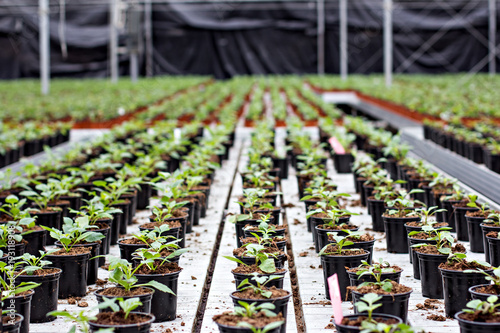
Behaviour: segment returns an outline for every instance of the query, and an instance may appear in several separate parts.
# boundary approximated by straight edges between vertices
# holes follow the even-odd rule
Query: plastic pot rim
[[[495,323],[479,322],[466,320],[459,317],[459,315],[465,313],[462,311],[458,312],[454,315],[454,317],[455,319],[462,323],[467,323],[473,325],[480,326],[493,327],[497,326],[500,327],[500,323]]]
[[[401,318],[394,315],[377,313],[373,313],[372,317],[374,318],[378,318],[395,319],[399,321],[399,323],[403,323],[402,319]],[[343,316],[343,318],[357,318],[361,316],[365,316],[368,314],[366,313],[359,313],[357,314],[352,314]],[[340,327],[354,329],[359,329],[361,332],[361,326],[353,326],[338,324],[334,323],[335,325]]]
[[[234,300],[240,300],[249,303],[249,304],[256,301],[268,301],[270,302],[275,301],[288,300],[292,295],[293,294],[289,291],[285,291],[289,294],[288,295],[276,298],[262,299],[248,299],[236,297],[234,294],[241,291],[237,290],[232,292],[231,291],[230,297]]]
[[[149,295],[153,295],[155,293],[155,289],[154,289],[150,287],[143,286],[139,287],[134,287],[131,289],[138,288],[142,288],[147,289],[151,291],[151,293],[147,294],[134,295],[130,296],[118,296],[108,295],[104,295],[98,294],[101,292],[107,289],[114,288],[119,288],[123,289],[125,288],[118,286],[114,286],[116,287],[108,287],[99,289],[93,292],[94,295],[97,296],[105,297],[109,298],[126,297],[137,297]]]

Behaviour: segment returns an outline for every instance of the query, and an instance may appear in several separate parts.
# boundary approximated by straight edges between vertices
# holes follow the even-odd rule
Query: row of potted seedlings
[[[395,160],[397,174],[406,180],[391,180],[384,167],[390,170],[385,158],[375,161],[370,158],[358,158],[354,164],[354,175],[361,196],[365,195],[365,202],[369,204],[368,212],[372,215],[373,229],[386,232],[387,250],[394,253],[409,253],[414,269],[414,278],[421,280],[423,297],[444,299],[446,316],[459,318],[461,328],[471,324],[463,321],[464,313],[457,314],[470,305],[469,301],[473,298],[481,298],[485,302],[488,295],[498,294],[496,284],[486,284],[488,280],[495,280],[490,263],[492,262],[491,252],[486,255],[487,262],[467,260],[464,246],[457,242],[449,231],[457,231],[458,240],[470,241],[471,252],[484,252],[484,244],[496,241],[498,234],[493,231],[498,222],[498,212],[488,209],[486,204],[478,204],[476,195],[466,194],[456,185],[456,181],[430,172],[421,162],[407,158],[402,154],[394,154],[395,150],[385,148],[381,153],[391,157],[398,156]],[[481,303],[483,307],[488,307],[487,303]],[[479,321],[485,319],[479,315]],[[476,290],[482,291],[481,296]],[[400,145],[400,150],[406,149]]]
[[[17,124],[7,124],[5,123],[1,125],[0,142],[0,168],[1,168],[19,161],[22,157],[31,156],[42,151],[45,146],[52,147],[63,143],[69,141],[69,132],[73,123],[57,122],[50,123],[44,122],[29,121],[21,125]]]
[[[285,251],[286,243],[286,225],[280,224],[281,209],[277,204],[277,186],[283,173],[283,169],[289,166],[285,163],[278,167],[273,163],[274,149],[274,130],[264,123],[259,123],[252,135],[251,145],[248,151],[248,162],[245,169],[241,173],[243,192],[237,203],[240,207],[240,212],[227,215],[226,222],[234,223],[236,232],[236,248],[231,256],[224,257],[237,263],[237,267],[232,270],[237,290],[229,294],[235,306],[234,311],[221,314],[213,317],[221,332],[286,332],[287,305],[292,293],[283,289],[284,281],[287,271],[285,264],[287,256]]]
[[[109,257],[110,281],[117,285],[97,294],[98,299],[122,297],[125,303],[132,296],[143,296],[145,286],[154,289],[148,293],[150,300],[142,298],[140,308],[152,313],[145,322],[172,320],[176,318],[176,301],[177,279],[181,269],[178,265],[179,257],[183,252],[185,233],[205,212],[215,169],[224,157],[226,141],[230,145],[230,127],[222,126],[211,132],[211,137],[201,139],[199,126],[183,129],[183,133],[194,133],[181,145],[175,145],[176,149],[185,153],[180,164],[181,155],[175,150],[158,151],[157,155],[150,154],[152,147],[162,146],[166,142],[172,142],[174,123],[161,123],[154,127],[155,134],[119,129],[113,131],[114,140],[108,136],[83,151],[102,152],[87,163],[91,163],[105,155],[103,142],[108,142],[110,147],[116,147],[115,143],[124,140],[135,146],[132,154],[125,156],[131,164],[113,165],[109,162],[103,163],[108,169],[96,169],[95,175],[104,170],[110,172],[104,178],[76,172],[74,161],[54,160],[57,170],[30,175],[25,181],[30,184],[37,184],[34,188],[24,185],[26,189],[4,198],[5,204],[1,207],[3,226],[2,244],[7,253],[3,257],[4,289],[10,291],[3,296],[22,296],[15,302],[17,311],[26,318],[21,326],[22,332],[27,332],[29,322],[37,323],[55,320],[46,314],[57,309],[57,298],[85,296],[88,284],[96,283],[99,268],[112,243],[116,244],[120,233],[124,234],[138,207],[148,207],[153,190],[162,196],[159,204],[152,208],[151,222],[140,225],[141,232],[130,239],[119,240],[122,259]],[[69,193],[70,186],[61,186],[88,175],[87,188]],[[59,202],[62,195],[79,198],[80,206],[73,210],[68,202]],[[10,251],[11,228],[15,229],[15,251]],[[20,185],[18,180],[17,185],[5,190],[10,193]],[[54,241],[57,248],[45,249]],[[169,167],[174,170],[173,174],[162,170]],[[147,197],[137,201],[139,193]],[[123,323],[136,326],[128,319]],[[80,198],[80,192],[90,199]],[[138,172],[137,166],[147,169]],[[127,200],[125,194],[133,194]],[[32,234],[37,234],[36,238],[31,239]],[[67,318],[75,315],[66,313]],[[99,320],[106,315],[98,315]]]
[[[310,149],[322,149],[327,146],[310,138],[302,141],[303,131],[301,127],[290,128],[288,130],[288,140],[295,151],[300,151],[304,154],[295,157],[304,162],[298,162],[296,167],[299,186],[299,195],[305,204],[308,230],[312,233],[316,251],[320,255],[325,283],[325,297],[330,300],[327,278],[337,273],[342,300],[352,299],[355,304],[355,315],[345,316],[341,324],[335,325],[340,332],[352,332],[370,328],[375,332],[380,332],[386,329],[412,331],[406,324],[407,305],[411,289],[398,283],[401,272],[400,267],[393,267],[386,262],[372,263],[372,253],[375,239],[371,234],[361,232],[357,226],[350,223],[350,217],[356,214],[345,209],[349,195],[338,191],[334,180],[328,176],[326,165],[327,154],[312,154],[318,158],[310,159]],[[335,129],[335,133],[346,136],[342,130]],[[313,142],[309,147],[301,142]],[[386,280],[386,276],[392,277],[394,281]],[[351,136],[348,142],[354,142]]]

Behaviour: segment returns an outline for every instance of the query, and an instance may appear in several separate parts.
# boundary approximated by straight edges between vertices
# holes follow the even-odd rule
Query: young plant
[[[1,296],[1,300],[3,301],[7,298],[13,297],[19,294],[37,287],[41,284],[33,282],[22,282],[18,285],[13,284],[18,274],[17,269],[20,265],[19,264],[9,265],[4,262],[0,262],[0,271],[2,274],[0,274],[0,282],[1,288],[0,292]],[[5,274],[5,280],[2,275]]]
[[[33,227],[35,224],[35,218],[32,218],[29,209],[23,209],[27,199],[20,199],[14,195],[10,195],[5,199],[5,203],[0,207],[0,212],[9,217],[11,222],[14,222],[16,226],[24,226],[28,229]]]
[[[125,291],[129,292],[132,288],[148,287],[152,287],[164,292],[169,293],[175,295],[173,291],[167,286],[154,280],[150,281],[146,283],[139,284],[137,278],[134,274],[139,268],[139,266],[133,269],[133,265],[126,260],[118,258],[114,256],[110,255],[105,256],[109,261],[109,266],[108,268],[110,272],[109,277],[109,281],[118,285],[122,287]]]
[[[319,253],[320,257],[322,255],[328,255],[333,254],[338,255],[342,255],[344,246],[349,246],[354,244],[355,243],[347,239],[347,237],[343,236],[339,236],[338,233],[332,233],[335,234],[331,237],[334,239],[335,243],[336,244],[332,247],[336,250],[332,252],[327,252],[328,247],[332,246],[334,244],[328,244],[322,248],[320,252]]]
[[[382,303],[376,304],[375,303],[382,299],[382,296],[378,295],[374,293],[369,293],[364,295],[364,296],[360,298],[360,302],[355,303],[357,310],[361,313],[367,312],[367,321],[372,322],[373,322],[373,311],[382,306]]]
[[[97,228],[97,226],[90,224],[88,216],[80,216],[74,220],[70,218],[64,218],[64,223],[61,230],[44,226],[41,227],[50,232],[50,236],[60,242],[67,253],[76,245],[82,243],[94,243],[104,238],[103,234],[86,230],[93,228]]]
[[[35,271],[44,269],[45,266],[52,264],[52,262],[48,260],[44,260],[44,257],[51,254],[58,249],[52,249],[47,251],[39,251],[41,256],[37,257],[28,253],[26,253],[19,257],[14,258],[21,264],[22,270],[18,272],[18,275],[24,273],[27,275],[32,275]]]
[[[255,263],[263,272],[268,273],[274,273],[277,271],[273,257],[276,257],[276,255],[267,253],[264,252],[265,248],[264,246],[257,244],[249,244],[246,248],[245,255],[255,258]],[[223,256],[227,259],[238,263],[242,265],[247,266],[244,262],[237,258],[229,256]]]
[[[386,205],[391,208],[387,210],[387,214],[391,215],[395,215],[400,218],[413,216],[417,216],[418,213],[413,209],[416,203],[423,204],[423,203],[417,200],[411,200],[410,196],[417,193],[423,193],[424,191],[420,189],[413,189],[408,192],[405,190],[401,190],[397,192],[395,200],[387,197]]]
[[[451,245],[455,242],[455,240],[449,231],[451,228],[445,228],[435,229],[430,226],[424,226],[421,231],[428,232],[430,237],[426,240],[436,241],[436,247],[438,252],[445,255],[451,255],[452,251]],[[414,248],[422,247],[424,246],[428,246],[428,244],[423,243],[419,244],[415,244],[411,246]],[[411,236],[418,232],[409,232],[409,236]]]
[[[488,297],[486,301],[482,301],[478,299],[472,300],[467,303],[467,308],[462,310],[463,312],[472,314],[479,313],[483,315],[487,315],[496,316],[500,315],[500,312],[496,310],[500,305],[500,303],[497,303],[498,297],[494,295]]]
[[[39,184],[34,187],[38,192],[34,191],[31,189],[25,190],[19,193],[22,196],[26,197],[33,202],[39,211],[44,212],[48,211],[49,203],[55,202],[60,195],[65,194],[65,191],[55,189],[55,183],[48,182],[47,184]],[[51,207],[52,210],[61,210],[61,208],[57,207]]]
[[[264,289],[266,284],[272,281],[280,278],[280,276],[272,275],[268,277],[264,276],[259,277],[256,273],[251,279],[258,285],[251,284],[248,278],[244,280],[239,284],[237,288],[240,292],[248,289],[252,289],[255,294],[259,294],[266,298],[270,298],[272,296],[272,292],[268,290]]]
[[[421,221],[423,226],[427,226],[427,225],[431,226],[437,222],[434,220],[430,220],[431,217],[435,216],[436,213],[444,212],[447,210],[445,209],[440,209],[439,210],[437,206],[433,206],[428,208],[426,207],[417,208],[415,211],[422,217]]]
[[[392,268],[390,263],[381,259],[380,257],[379,262],[374,262],[371,264],[365,261],[362,261],[362,264],[358,266],[356,273],[358,275],[358,279],[362,277],[360,276],[367,275],[371,275],[374,273],[394,273],[397,271],[393,268]]]
[[[462,263],[467,265],[469,263],[475,263],[482,266],[487,267],[492,267],[489,263],[477,260],[466,260],[467,258],[466,254],[462,253],[452,253],[448,256],[447,261],[448,265],[452,265],[456,263]],[[471,270],[466,270],[470,273],[472,271],[478,272],[480,268],[475,268]]]

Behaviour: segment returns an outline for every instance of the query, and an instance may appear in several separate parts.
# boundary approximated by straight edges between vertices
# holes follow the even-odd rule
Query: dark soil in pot
[[[500,296],[500,286],[493,284],[483,284],[481,285],[477,285],[470,288],[469,287],[469,292],[471,295],[473,300],[474,299],[478,299],[482,301],[486,301],[488,297],[493,295],[498,296]],[[498,301],[494,304],[499,304],[500,300],[496,300]]]
[[[346,249],[362,249],[370,253],[367,261],[370,265],[372,261],[372,256],[374,244],[375,240],[373,236],[368,234],[365,234],[360,236],[360,238],[352,237],[347,237],[346,239],[353,242],[355,244],[343,246]],[[333,239],[333,235],[328,235],[327,245],[328,244],[336,244],[335,240]]]
[[[393,288],[391,292],[386,292],[379,286],[374,286],[352,287],[352,293],[353,303],[356,304],[360,299],[364,295],[368,293],[376,293],[383,298],[374,304],[382,304],[382,306],[374,310],[374,313],[383,314],[388,314],[396,316],[402,319],[403,322],[406,323],[408,314],[409,300],[410,296],[413,291],[412,289],[392,281]],[[356,305],[354,307],[355,313],[358,313]]]
[[[276,269],[282,269],[287,259],[287,255],[282,251],[275,247],[268,247],[263,250],[264,254],[265,253],[276,255],[276,257],[273,257]],[[242,247],[233,250],[233,255],[247,265],[253,265],[255,262],[255,257],[247,256],[245,255],[246,247]]]
[[[287,316],[288,303],[291,296],[292,296],[291,292],[286,291],[282,289],[278,289],[274,287],[268,288],[264,287],[265,290],[272,292],[273,295],[269,298],[265,298],[260,294],[256,294],[253,290],[249,289],[242,291],[236,291],[231,293],[230,296],[232,298],[234,306],[240,306],[238,301],[242,301],[246,302],[250,304],[255,302],[258,305],[264,303],[271,303],[275,305],[275,309],[271,311],[277,314],[281,313],[285,319]],[[280,333],[286,333],[286,321],[281,327]]]
[[[34,294],[33,290],[28,291],[24,292],[13,297],[6,298],[4,301],[4,309],[10,309],[13,303],[13,308],[15,312],[21,315],[25,319],[21,322],[19,333],[29,333],[29,326],[31,314],[31,301]],[[9,317],[9,314],[5,315]]]
[[[129,262],[131,262],[133,254],[137,249],[145,248],[149,248],[149,244],[146,244],[142,241],[136,238],[128,238],[126,239],[119,239],[118,243],[120,250],[120,255],[121,259],[125,259]]]
[[[361,332],[361,323],[367,319],[366,314],[353,314],[351,315],[347,315],[343,317],[341,324],[335,324],[338,333],[357,333]],[[402,320],[398,317],[386,314],[374,314],[372,318],[378,323],[382,323],[388,325],[396,325],[402,323]]]
[[[234,225],[235,225],[236,237],[236,245],[239,249],[242,245],[240,238],[244,237],[244,232],[243,228],[247,225],[257,226],[260,225],[261,221],[260,219],[260,215],[258,215],[253,217],[255,218],[241,221],[237,221]],[[268,222],[268,224],[275,224],[274,219],[275,218],[271,218]]]
[[[214,321],[218,326],[220,333],[252,333],[252,329],[238,326],[238,322],[245,321],[251,323],[255,327],[261,329],[267,325],[273,322],[280,321],[284,321],[285,319],[282,315],[278,315],[274,317],[268,317],[265,313],[259,312],[255,314],[249,318],[235,315],[228,311],[222,314],[213,316]],[[281,331],[281,327],[277,327],[277,328],[267,331],[269,333],[277,333]]]
[[[133,288],[129,291],[127,291],[121,287],[112,287],[98,290],[94,293],[97,299],[98,303],[103,303],[103,296],[110,298],[117,298],[119,297],[125,300],[131,298],[138,297],[142,304],[142,305],[136,308],[137,312],[151,313],[151,300],[155,290],[151,288],[145,287]],[[108,312],[113,310],[110,308],[103,309],[99,309],[99,312]]]
[[[178,278],[182,269],[175,263],[162,264],[156,271],[150,271],[148,267],[144,265],[137,271],[135,275],[138,279],[138,283],[146,283],[153,280],[165,284],[173,291],[175,295],[158,290],[154,288],[155,290],[151,303],[152,314],[156,317],[156,322],[170,321],[176,319],[177,303],[177,294]]]
[[[70,296],[81,297],[85,296],[87,289],[88,263],[90,258],[91,248],[89,247],[78,247],[72,249],[68,254],[63,248],[45,257],[47,260],[51,261],[53,266],[61,269],[62,271],[59,287],[59,292],[58,296],[61,300],[70,297]]]
[[[248,278],[250,283],[256,285],[256,282],[251,279],[256,272],[258,277],[266,276],[267,277],[273,275],[282,276],[279,279],[273,280],[266,284],[267,287],[275,287],[279,289],[283,289],[284,277],[288,271],[285,269],[280,269],[273,273],[267,273],[262,271],[258,266],[254,265],[247,266],[241,265],[231,271],[234,277],[235,281],[236,289],[240,283]]]
[[[2,333],[16,333],[20,332],[20,328],[25,319],[22,315],[18,314],[13,314],[12,318],[9,314],[5,314],[7,315],[2,316]]]
[[[497,315],[490,315],[472,314],[461,312],[456,313],[454,317],[458,321],[461,333],[497,333],[500,329],[500,317]]]
[[[348,270],[347,271],[349,278],[350,286],[356,286],[362,283],[367,282],[377,282],[374,276],[370,274],[362,275],[358,275],[356,272],[360,269],[356,267]],[[388,279],[399,283],[401,275],[403,269],[397,266],[391,266],[396,272],[391,272],[381,273],[381,281]]]
[[[40,323],[54,321],[57,317],[47,317],[46,315],[48,312],[57,310],[58,301],[59,279],[63,270],[57,268],[44,268],[46,269],[36,271],[31,275],[18,275],[14,284],[18,285],[23,282],[33,282],[40,283],[41,285],[33,289],[35,293],[32,297],[31,304],[31,314],[30,323]]]
[[[500,231],[500,226],[497,226],[493,224],[481,223],[480,225],[482,233],[482,237],[483,245],[485,256],[485,261],[491,264],[489,245],[486,236],[489,232],[496,231]]]
[[[287,239],[283,237],[273,237],[270,244],[263,246],[275,247],[279,249],[281,251],[285,251]],[[258,239],[254,237],[246,237],[240,240],[243,242],[241,243],[246,244],[250,243],[257,244],[258,244]]]
[[[259,230],[257,226],[253,226],[249,225],[244,227],[244,234],[245,238],[250,237],[255,237],[251,234],[254,233],[260,236],[264,233],[263,232]],[[285,233],[286,231],[287,225],[275,225],[276,228],[273,230],[275,231],[272,235],[275,237],[285,237]]]
[[[89,322],[90,333],[96,332],[102,329],[113,328],[115,333],[150,333],[151,324],[155,321],[155,316],[151,314],[136,312],[131,312],[126,320],[124,311],[120,311],[118,312],[104,312],[97,314],[97,320]]]

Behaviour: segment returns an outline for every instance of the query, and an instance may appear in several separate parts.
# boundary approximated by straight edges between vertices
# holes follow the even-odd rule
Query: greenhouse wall
[[[245,74],[290,74],[315,73],[317,69],[317,10],[315,1],[255,2],[180,3],[158,3],[153,6],[153,75],[174,74],[178,75],[201,74],[224,78]],[[393,14],[394,38],[394,72],[427,73],[477,71],[486,71],[489,65],[480,63],[488,54],[488,1],[395,1]],[[109,75],[109,5],[85,5],[85,1],[75,2],[68,1],[64,12],[66,16],[63,29],[59,29],[61,16],[59,7],[51,4],[50,23],[51,57],[51,76],[56,77],[80,77],[84,76],[103,77]],[[4,6],[0,5],[0,78],[7,79],[39,76],[38,7],[34,4],[30,7]],[[348,10],[349,51],[349,73],[370,73],[383,71],[383,0],[350,0]],[[339,73],[339,16],[338,1],[325,1],[325,69],[327,73]],[[128,55],[120,55],[120,74],[128,75]],[[145,74],[145,53],[140,54],[141,75]],[[65,39],[68,51],[66,57],[62,55],[61,36]],[[122,30],[120,42],[126,46],[126,32]]]

